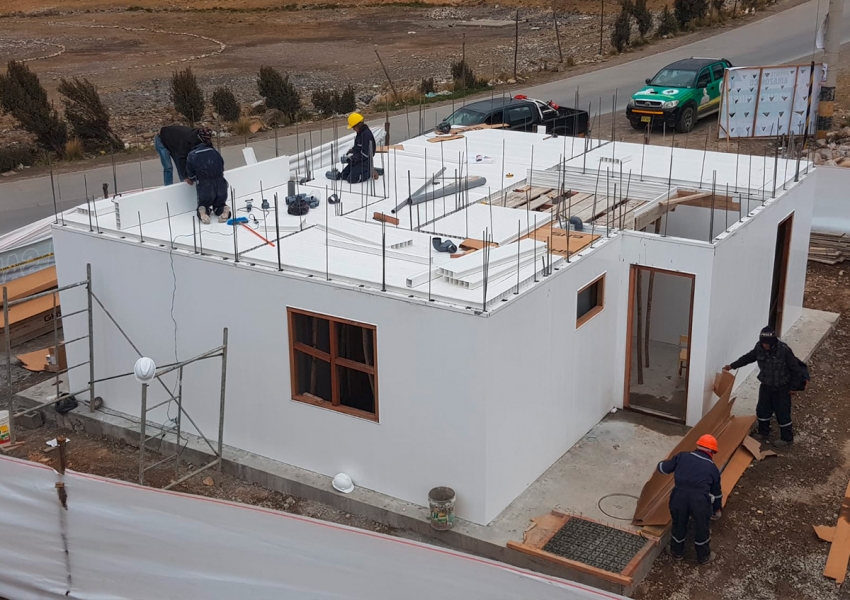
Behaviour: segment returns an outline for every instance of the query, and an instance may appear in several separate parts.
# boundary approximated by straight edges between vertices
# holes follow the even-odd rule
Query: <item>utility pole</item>
[[[820,88],[816,138],[821,139],[825,138],[832,125],[836,84],[842,33],[843,11],[844,0],[830,0],[824,39],[824,67],[826,71],[826,80]]]
[[[603,39],[604,17],[604,0],[601,0],[600,23],[600,35],[599,50],[599,54],[602,55],[603,53]]]

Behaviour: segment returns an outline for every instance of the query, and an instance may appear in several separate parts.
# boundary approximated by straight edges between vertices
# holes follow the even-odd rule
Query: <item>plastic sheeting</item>
[[[51,228],[55,218],[51,216],[4,234],[0,236],[0,283],[4,283],[50,266],[54,265]]]
[[[267,509],[154,489],[69,471],[62,477],[46,466],[0,456],[0,595],[17,600],[56,598],[113,599],[203,598],[207,600],[262,599],[439,600],[550,600],[619,599],[624,597],[445,549]],[[63,479],[67,493],[67,511],[60,508],[54,484]],[[63,535],[68,549],[66,562]]]

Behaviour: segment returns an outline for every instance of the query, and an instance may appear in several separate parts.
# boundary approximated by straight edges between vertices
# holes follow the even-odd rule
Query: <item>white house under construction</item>
[[[248,223],[200,225],[195,215],[195,190],[185,184],[152,189],[80,207],[53,228],[59,286],[82,280],[88,263],[99,298],[143,353],[163,366],[219,346],[223,327],[229,327],[225,444],[331,477],[345,471],[356,485],[423,505],[432,486],[451,486],[456,492],[459,517],[486,525],[614,407],[638,410],[692,425],[708,410],[714,373],[753,344],[765,323],[785,333],[801,315],[810,225],[818,173],[805,161],[717,153],[494,130],[465,131],[444,142],[427,133],[376,155],[383,177],[357,186],[324,179],[339,149],[332,143],[298,157],[281,157],[227,171],[236,215]],[[185,373],[185,407],[202,430],[218,428],[220,365],[201,363]],[[94,312],[96,378],[130,371],[138,356],[102,312]],[[108,408],[139,417],[139,384],[129,377],[97,384]],[[318,205],[304,215],[289,215],[285,203],[290,179]],[[84,289],[62,291],[63,313],[86,309]],[[69,365],[88,360],[88,343],[69,344]],[[84,320],[65,322],[66,340],[86,335]],[[85,389],[89,372],[71,370],[70,389]],[[174,416],[163,406],[148,415],[161,424]],[[150,387],[149,406],[166,398],[161,389]]]

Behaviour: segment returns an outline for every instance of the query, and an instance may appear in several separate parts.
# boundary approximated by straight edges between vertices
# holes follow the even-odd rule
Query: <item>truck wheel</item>
[[[639,121],[631,120],[630,121],[631,127],[636,130],[641,130],[645,129],[646,125],[646,124]]]
[[[687,106],[682,109],[676,126],[676,130],[681,133],[688,133],[693,129],[695,122],[695,111],[693,106]]]

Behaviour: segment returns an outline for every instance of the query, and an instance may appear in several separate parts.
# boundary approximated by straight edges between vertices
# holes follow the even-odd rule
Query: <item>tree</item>
[[[315,90],[312,94],[311,100],[314,107],[318,113],[324,116],[328,116],[334,114],[343,114],[356,111],[356,99],[353,86],[350,83],[342,93],[335,90],[321,89]]]
[[[47,94],[36,75],[30,71],[23,62],[9,61],[6,75],[0,75],[0,108],[18,121],[22,128],[36,137],[37,144],[44,149],[54,151],[60,156],[64,155],[65,144],[68,138],[66,125],[47,98]]]
[[[726,0],[711,0],[711,5],[716,14],[720,17]]]
[[[172,76],[171,85],[171,100],[176,111],[181,114],[191,125],[203,118],[205,104],[203,94],[197,82],[197,80],[190,67],[185,69],[186,70],[174,72]]]
[[[119,149],[124,147],[122,140],[115,134],[111,127],[109,114],[102,102],[98,92],[96,86],[86,79],[79,79],[67,80],[62,78],[58,87],[58,92],[63,96],[62,100],[66,119],[69,123],[76,137],[80,139],[87,150],[95,150],[103,148],[112,148]]]
[[[678,30],[678,25],[677,20],[673,12],[669,9],[669,5],[665,5],[660,14],[658,20],[658,24],[656,32],[658,36],[667,36],[675,34]]]
[[[692,21],[703,18],[707,15],[709,6],[707,0],[674,0],[674,11],[679,28],[683,29]]]
[[[652,12],[648,9],[646,0],[636,0],[632,12],[632,14],[636,22],[641,38],[645,39],[652,29],[653,23],[653,17]]]
[[[241,111],[238,103],[234,94],[230,88],[222,86],[215,89],[211,97],[211,103],[216,113],[224,120],[230,122],[234,122],[239,119]]]
[[[259,69],[258,80],[258,89],[260,94],[265,100],[266,108],[280,110],[293,122],[297,119],[298,113],[301,109],[301,102],[300,97],[294,85],[290,80],[289,75],[284,76],[271,66],[264,66]]]
[[[452,62],[451,67],[451,74],[456,89],[463,89],[470,90],[476,88],[477,80],[472,69],[467,62],[463,59],[457,62]]]
[[[630,44],[631,26],[631,6],[624,3],[620,13],[615,20],[614,27],[611,34],[611,42],[618,52],[622,52],[626,46]]]

